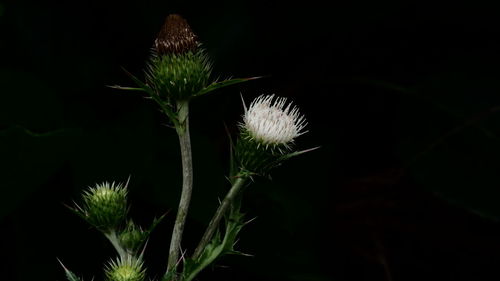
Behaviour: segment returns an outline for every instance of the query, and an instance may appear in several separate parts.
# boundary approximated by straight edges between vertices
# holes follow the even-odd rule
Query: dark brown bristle
[[[159,55],[170,54],[179,54],[194,50],[198,47],[197,37],[192,31],[186,20],[181,16],[176,14],[172,14],[167,17],[165,22],[155,41],[154,46],[156,50]]]

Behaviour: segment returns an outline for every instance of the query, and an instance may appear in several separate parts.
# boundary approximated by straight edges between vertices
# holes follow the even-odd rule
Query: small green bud
[[[120,244],[124,247],[130,251],[135,252],[144,242],[149,234],[149,232],[143,230],[138,226],[133,223],[133,221],[128,221],[127,226],[124,230],[120,232],[119,236]]]
[[[127,193],[126,186],[119,184],[104,182],[106,183],[99,184],[84,191],[83,198],[83,207],[76,205],[76,212],[92,225],[105,233],[117,228],[125,219],[128,211],[127,204]]]
[[[143,262],[139,259],[135,258],[129,255],[127,258],[121,259],[111,261],[106,268],[106,275],[107,281],[143,281],[145,278],[145,270],[143,267]]]

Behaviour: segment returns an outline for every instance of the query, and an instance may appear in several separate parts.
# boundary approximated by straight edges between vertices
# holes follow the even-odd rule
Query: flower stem
[[[176,128],[178,134],[181,152],[183,177],[182,191],[178,209],[177,215],[172,234],[169,253],[167,272],[175,271],[178,262],[180,251],[182,236],[190,202],[192,192],[193,180],[193,174],[192,159],[191,144],[189,130],[189,120],[188,101],[178,102],[178,108],[179,124]]]
[[[246,180],[246,176],[239,176],[236,180],[216,211],[209,224],[192,257],[195,260],[199,258],[210,241],[218,227],[220,222],[228,208],[231,205],[235,198],[241,190]]]
[[[117,234],[115,230],[111,230],[110,232],[104,233],[104,234],[106,237],[111,243],[120,256],[121,260],[125,260],[127,253],[125,249],[120,245],[119,240]]]

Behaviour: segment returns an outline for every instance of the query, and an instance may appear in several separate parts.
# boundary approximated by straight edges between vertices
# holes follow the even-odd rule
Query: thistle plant
[[[242,190],[252,182],[255,176],[269,176],[272,170],[290,158],[312,150],[296,151],[295,146],[295,139],[306,132],[306,120],[297,107],[285,98],[272,95],[260,95],[247,107],[243,101],[244,112],[239,128],[239,133],[231,144],[229,180],[231,186],[211,219],[196,248],[181,253],[182,238],[193,189],[193,172],[189,120],[189,104],[191,100],[220,88],[239,83],[253,80],[260,77],[232,79],[220,81],[211,80],[212,64],[205,51],[185,19],[178,15],[169,15],[154,42],[151,56],[147,64],[143,80],[127,72],[137,87],[111,86],[116,89],[143,92],[149,98],[156,102],[178,135],[182,168],[182,189],[168,250],[169,254],[165,272],[160,281],[189,281],[194,279],[201,271],[224,255],[232,254],[245,255],[234,248],[240,231],[248,222],[242,212]],[[148,229],[144,230],[128,217],[127,192],[128,182],[124,184],[106,183],[96,185],[83,192],[81,203],[70,208],[106,237],[116,250],[118,257],[112,258],[104,268],[106,281],[143,281],[146,277],[146,267],[143,260],[144,246],[150,234],[163,217],[154,220]],[[63,266],[69,281],[82,281],[72,272]]]

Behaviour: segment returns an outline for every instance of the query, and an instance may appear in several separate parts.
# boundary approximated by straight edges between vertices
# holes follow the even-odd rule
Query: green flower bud
[[[170,15],[167,18],[154,44],[154,53],[150,61],[146,75],[148,85],[153,88],[160,98],[168,103],[172,101],[187,100],[206,87],[209,83],[212,67],[210,62],[203,49],[202,50],[196,36],[192,31],[185,19],[178,15]]]
[[[123,259],[114,260],[110,262],[106,269],[106,277],[107,281],[143,281],[145,278],[145,270],[143,267],[143,262],[139,259],[129,256]]]
[[[135,225],[132,221],[128,221],[127,226],[124,230],[120,232],[119,237],[120,244],[128,250],[134,252],[143,244],[147,237],[149,232],[143,230],[138,226]]]
[[[76,212],[92,225],[105,233],[117,228],[125,219],[128,211],[127,204],[127,191],[124,185],[106,182],[90,188],[83,193],[83,207],[76,205]]]

